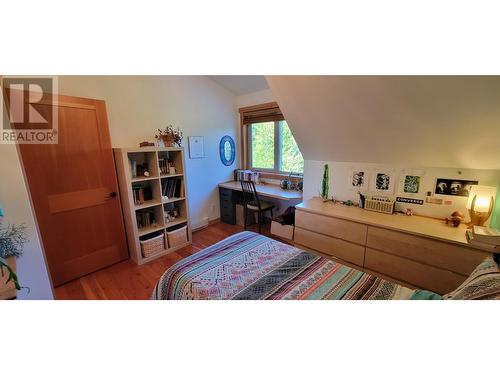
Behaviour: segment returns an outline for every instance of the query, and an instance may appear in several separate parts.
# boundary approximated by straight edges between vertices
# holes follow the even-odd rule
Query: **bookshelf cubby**
[[[142,264],[179,249],[190,244],[192,240],[185,174],[185,168],[184,149],[175,147],[158,148],[154,147],[144,147],[142,148],[118,148],[114,149],[115,160],[126,228],[130,257],[138,264]],[[142,256],[140,241],[156,236],[165,234],[164,249],[154,255],[147,257]],[[169,247],[166,233],[183,227],[185,225],[187,233],[187,241],[173,247]]]

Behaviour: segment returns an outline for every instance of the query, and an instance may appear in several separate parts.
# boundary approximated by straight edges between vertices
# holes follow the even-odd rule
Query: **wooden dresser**
[[[444,294],[453,290],[462,283],[465,279],[484,258],[493,255],[485,250],[478,249],[467,243],[465,235],[466,226],[455,228],[447,225],[440,220],[416,216],[407,216],[402,214],[392,215],[367,211],[356,207],[350,207],[330,202],[323,203],[319,198],[313,198],[296,206],[296,224],[294,242],[297,247],[312,250],[350,266],[412,287],[425,289]]]

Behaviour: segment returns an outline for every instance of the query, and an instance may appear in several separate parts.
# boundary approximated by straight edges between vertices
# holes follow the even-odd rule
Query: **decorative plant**
[[[162,139],[166,146],[173,144],[171,143],[175,144],[180,147],[183,139],[183,133],[179,128],[175,129],[172,125],[168,125],[164,130],[158,129],[157,134],[155,134],[155,139]]]
[[[10,282],[11,280],[14,284],[16,289],[19,290],[21,289],[20,283],[19,285],[18,280],[16,273],[13,270],[7,263],[7,262],[4,258],[0,257],[0,274],[3,278],[4,277],[6,271],[8,275],[6,282],[6,284]]]
[[[0,273],[3,277],[7,271],[8,277],[6,283],[13,282],[17,290],[21,289],[16,273],[13,270],[7,263],[6,258],[13,256],[17,258],[21,256],[23,251],[23,247],[27,240],[26,231],[26,227],[24,224],[18,225],[4,225],[0,220]]]
[[[324,202],[328,200],[329,188],[328,180],[329,178],[329,171],[328,164],[325,164],[324,167],[323,178],[322,180],[321,191],[320,195]]]

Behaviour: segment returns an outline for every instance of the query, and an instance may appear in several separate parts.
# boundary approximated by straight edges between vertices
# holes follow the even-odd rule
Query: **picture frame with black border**
[[[350,190],[363,191],[367,191],[369,187],[370,181],[370,171],[365,168],[351,168],[348,173],[347,183]]]
[[[468,197],[471,189],[473,185],[478,185],[479,182],[476,180],[454,179],[444,178],[436,178],[434,189],[434,193],[437,195],[445,195],[463,197]]]
[[[394,171],[390,170],[375,170],[372,175],[371,180],[371,191],[375,192],[378,194],[382,194],[393,195],[394,193],[396,181],[396,175]]]

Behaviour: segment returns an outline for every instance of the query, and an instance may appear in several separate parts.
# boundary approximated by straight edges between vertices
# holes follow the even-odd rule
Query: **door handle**
[[[114,192],[110,192],[109,195],[110,198],[115,198],[117,196],[117,192],[113,191]]]

